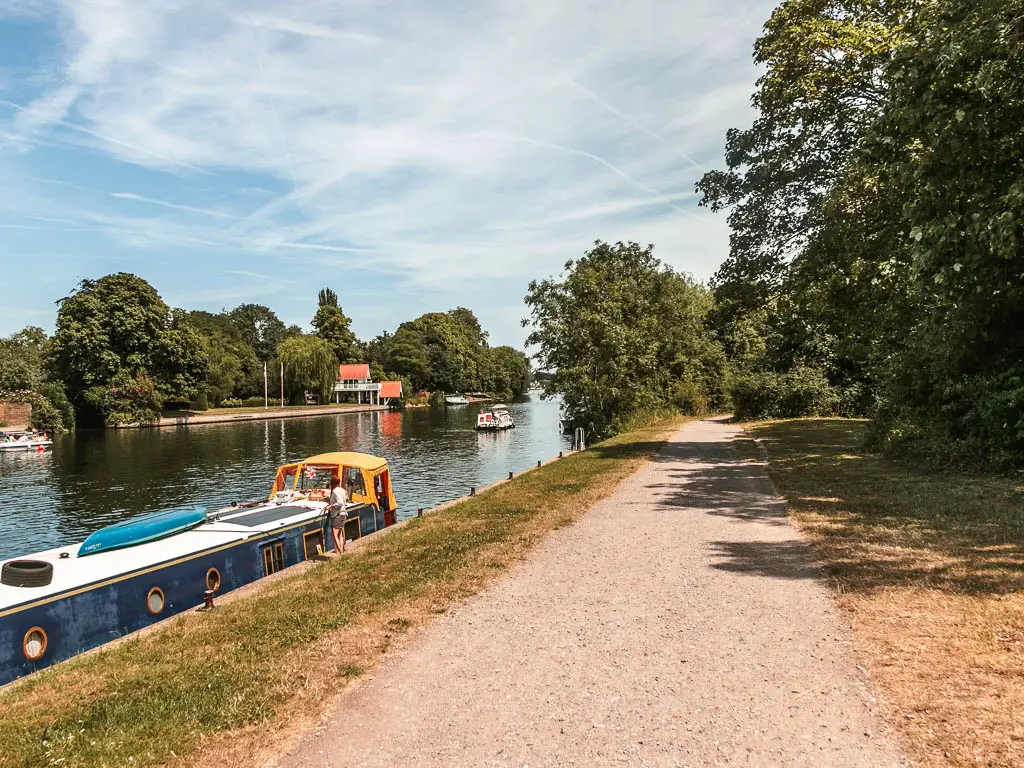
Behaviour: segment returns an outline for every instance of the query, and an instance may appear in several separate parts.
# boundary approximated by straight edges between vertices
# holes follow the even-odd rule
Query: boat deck
[[[151,568],[210,549],[231,544],[288,525],[309,521],[322,514],[325,503],[313,501],[296,501],[283,506],[274,504],[234,512],[225,510],[216,518],[193,529],[154,541],[120,549],[77,557],[80,542],[19,558],[45,561],[53,564],[53,578],[50,584],[42,587],[14,587],[0,584],[0,617],[11,609],[33,601]]]

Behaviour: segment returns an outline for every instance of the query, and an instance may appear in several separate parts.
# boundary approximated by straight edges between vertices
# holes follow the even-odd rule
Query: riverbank
[[[164,416],[156,424],[139,424],[123,425],[126,428],[161,427],[176,427],[200,424],[270,420],[350,413],[386,411],[388,406],[378,405],[333,404],[318,406],[290,406],[265,409],[257,408],[234,408],[212,409],[206,412],[185,411],[175,416]]]
[[[24,767],[59,762],[65,766],[109,764],[215,766],[258,763],[262,749],[274,751],[295,727],[310,723],[353,680],[368,672],[401,635],[425,623],[476,593],[553,530],[573,522],[665,444],[676,425],[663,423],[626,434],[535,470],[374,539],[350,553],[271,584],[257,594],[225,604],[209,614],[188,613],[172,625],[99,653],[67,662],[0,693],[0,765]]]
[[[830,574],[841,606],[853,626],[855,651],[887,699],[893,720],[917,766],[1018,766],[1024,764],[1024,544],[1024,486],[1020,477],[984,477],[901,466],[860,450],[864,421],[810,419],[747,425],[760,446],[740,440],[736,447],[754,460],[766,458],[770,474]]]

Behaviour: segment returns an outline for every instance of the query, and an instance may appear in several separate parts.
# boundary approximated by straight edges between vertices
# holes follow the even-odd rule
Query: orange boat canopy
[[[274,486],[268,498],[273,499],[278,492],[287,490],[308,498],[326,498],[332,479],[338,479],[346,489],[350,502],[376,505],[383,510],[394,510],[397,506],[386,460],[366,454],[353,452],[337,452],[317,455],[296,463],[284,465],[278,468]]]

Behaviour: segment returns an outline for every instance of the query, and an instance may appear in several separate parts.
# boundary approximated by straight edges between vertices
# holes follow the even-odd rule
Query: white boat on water
[[[52,442],[45,433],[25,432],[6,432],[0,431],[0,452],[27,451],[42,451],[51,446]]]
[[[456,395],[454,396],[446,396],[445,401],[446,405],[465,405],[469,403],[469,400],[463,396]]]
[[[505,405],[501,404],[495,404],[489,410],[481,412],[478,416],[475,429],[481,431],[496,431],[515,428],[515,421]]]

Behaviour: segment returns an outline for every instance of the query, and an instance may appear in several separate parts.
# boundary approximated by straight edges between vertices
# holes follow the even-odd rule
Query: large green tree
[[[244,304],[237,307],[230,312],[231,319],[243,339],[254,351],[261,363],[273,359],[278,346],[288,334],[284,324],[273,311],[264,305]]]
[[[868,130],[863,151],[864,171],[900,201],[897,220],[908,255],[906,272],[907,294],[913,309],[881,364],[885,376],[877,428],[885,442],[903,444],[918,440],[934,457],[1024,465],[1024,120],[1024,3],[1019,0],[938,0],[924,8],[918,19],[925,32],[898,49],[885,73],[890,86],[885,110]]]
[[[612,245],[598,241],[581,259],[567,262],[562,279],[531,282],[526,300],[532,316],[523,323],[533,327],[527,342],[539,348],[536,356],[541,368],[554,372],[545,393],[562,395],[568,421],[578,426],[589,426],[597,435],[609,434],[637,413],[667,407],[679,407],[696,413],[721,404],[726,362],[721,348],[705,324],[712,305],[710,292],[687,277],[677,273],[654,257],[652,246],[644,247],[632,242]]]
[[[0,390],[37,390],[44,378],[43,367],[43,346],[46,341],[45,333],[39,328],[31,326],[5,339],[0,339]]]
[[[351,322],[340,307],[337,294],[329,288],[324,288],[318,294],[318,308],[311,323],[316,335],[326,341],[331,347],[338,363],[361,362],[362,354],[356,335],[350,328]]]
[[[188,321],[199,333],[208,360],[207,391],[214,404],[227,397],[243,398],[262,393],[262,365],[252,347],[246,343],[231,317],[225,313],[215,314],[203,311],[193,311],[188,314]]]
[[[148,420],[158,417],[160,401],[172,398],[190,399],[196,395],[205,379],[207,361],[198,335],[180,312],[172,312],[149,283],[133,274],[117,273],[94,280],[83,280],[74,292],[60,302],[50,354],[55,375],[66,384],[70,398],[85,418],[115,423],[127,418]]]

